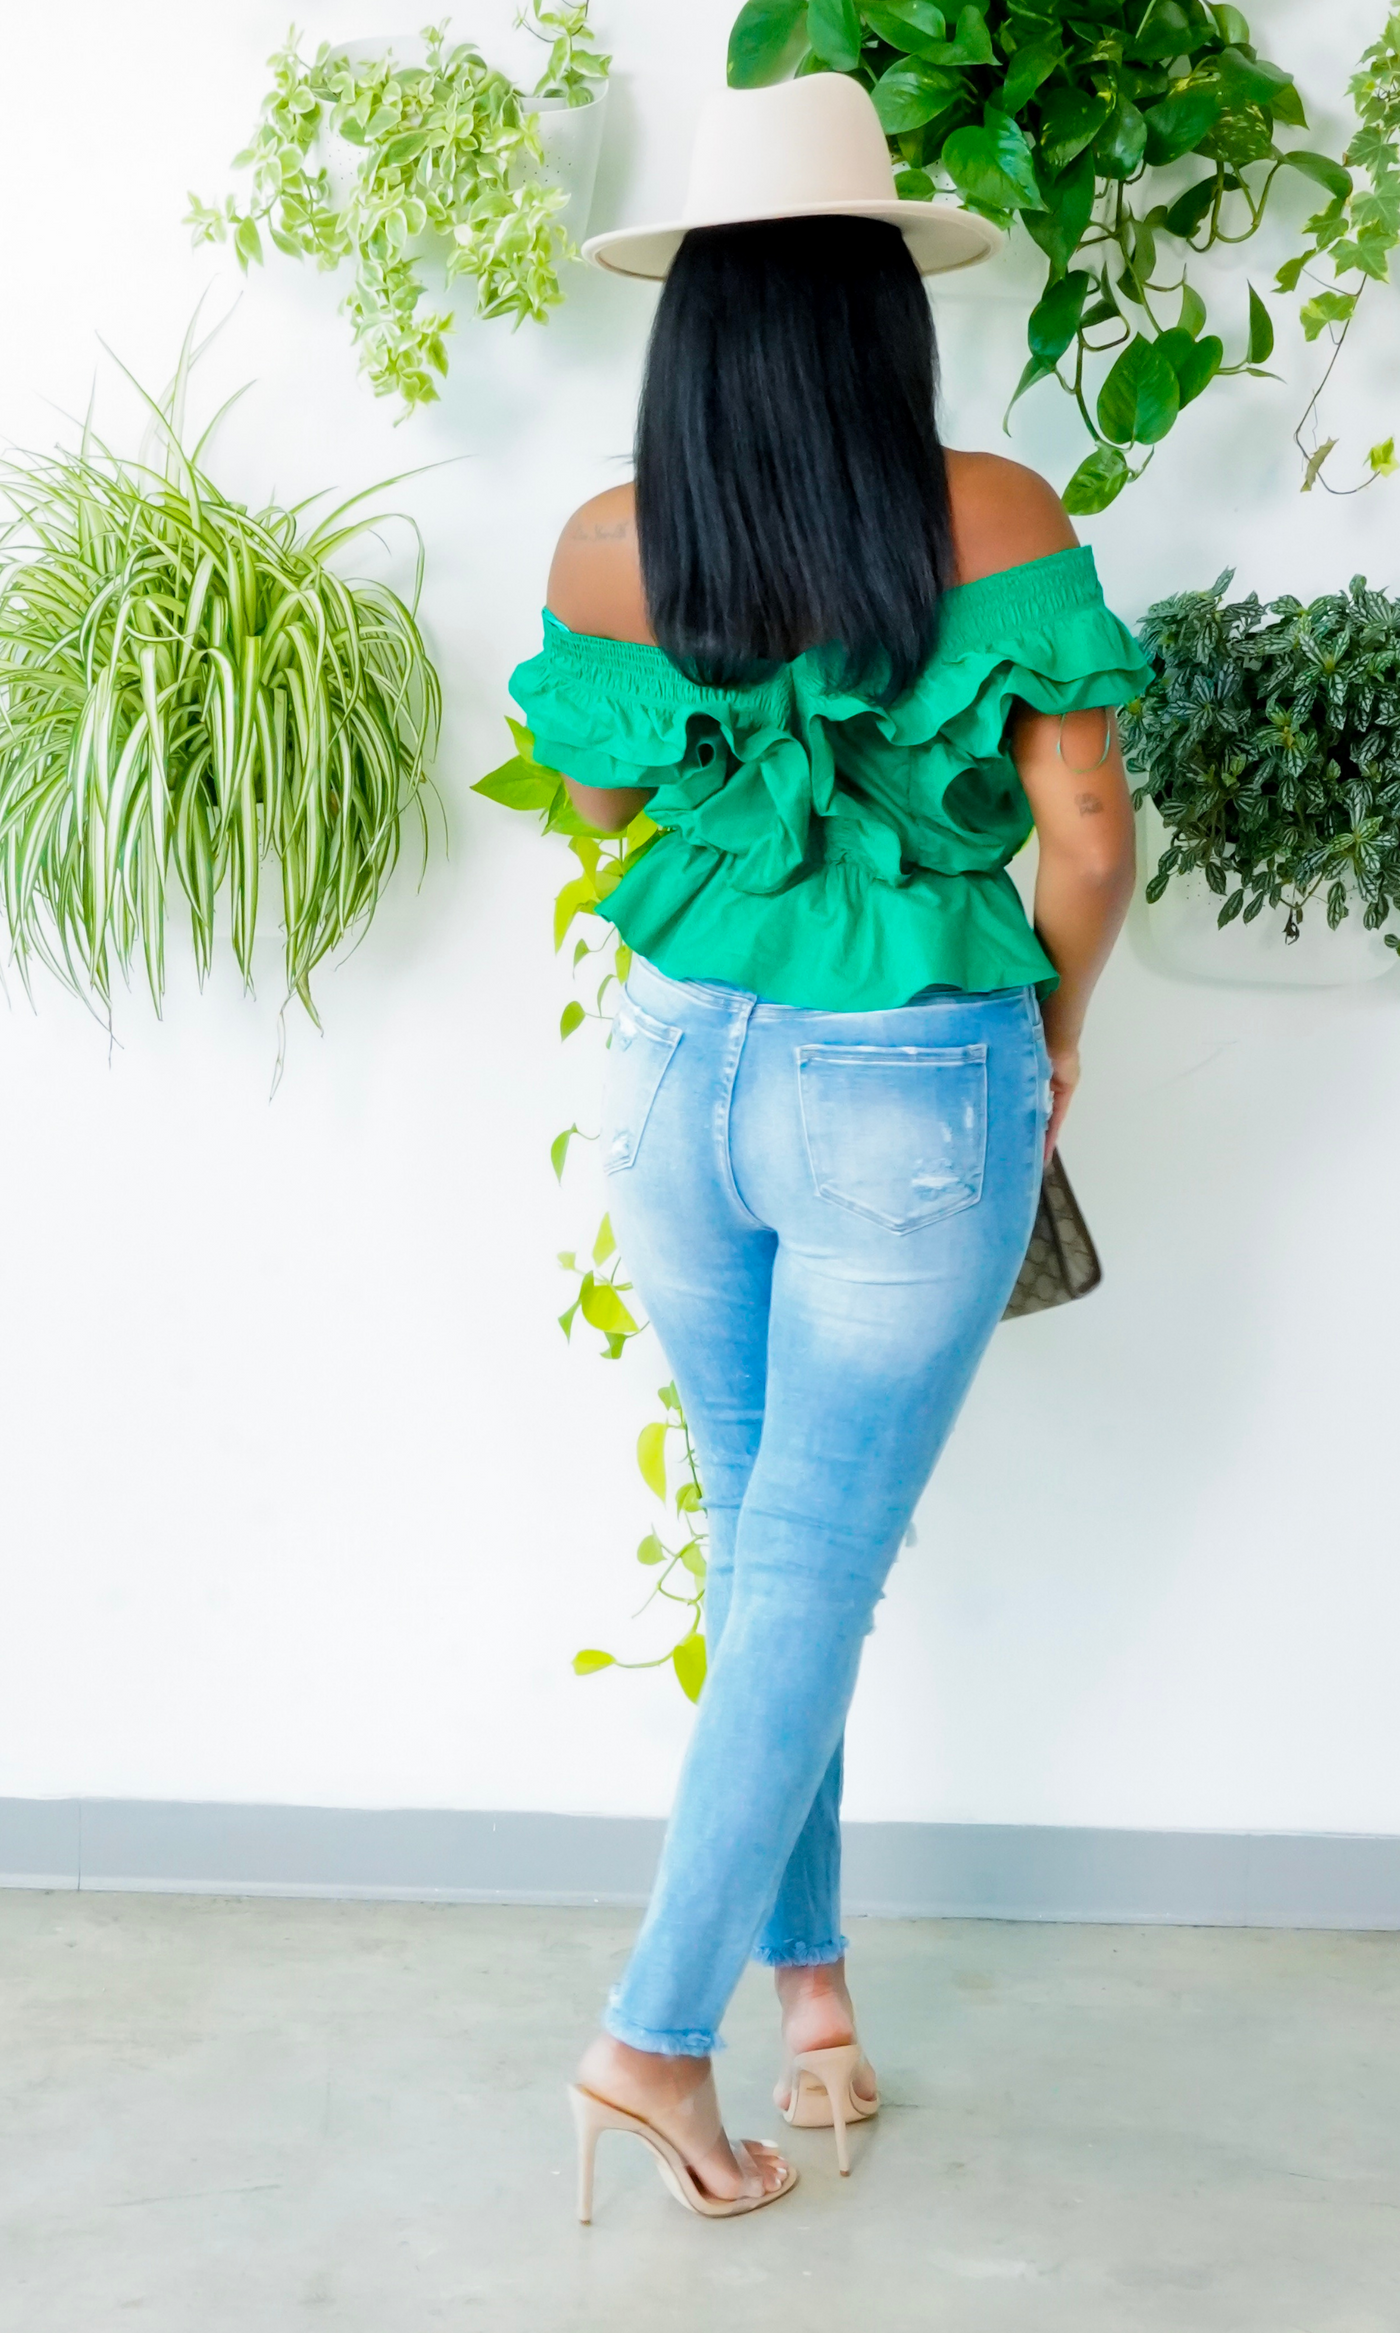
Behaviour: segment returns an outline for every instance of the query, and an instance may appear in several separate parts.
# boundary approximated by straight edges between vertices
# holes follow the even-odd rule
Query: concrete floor
[[[829,2133],[789,2134],[803,2183],[778,2207],[734,2224],[699,2223],[671,2202],[640,2146],[604,2140],[595,2225],[576,2226],[563,2078],[634,1925],[630,1915],[512,1908],[16,1893],[0,1896],[0,2324],[6,2333],[272,2333],[317,2326],[357,2333],[603,2333],[847,2333],[1397,2333],[1400,2316],[1400,1936],[862,1921],[851,1957],[865,2029],[889,2105],[856,2140],[854,2177],[837,2182]],[[772,2134],[773,2019],[766,1980],[752,1971],[731,2014],[722,2089],[737,2129]]]

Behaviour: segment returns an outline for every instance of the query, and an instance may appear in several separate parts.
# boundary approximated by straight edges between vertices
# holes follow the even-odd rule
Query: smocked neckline
[[[1101,595],[1091,546],[1078,545],[953,585],[943,596],[939,637],[929,670],[955,647],[971,622],[982,635],[992,620],[989,610],[1001,604],[1022,623],[1044,621],[1095,603]],[[823,651],[812,648],[763,681],[718,689],[690,680],[659,645],[575,631],[546,606],[542,612],[546,634],[594,665],[611,666],[620,673],[646,671],[678,695],[703,701],[790,704],[796,672],[819,665]]]

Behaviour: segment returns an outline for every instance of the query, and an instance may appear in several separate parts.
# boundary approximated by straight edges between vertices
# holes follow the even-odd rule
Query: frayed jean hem
[[[772,1968],[792,1966],[811,1967],[828,1965],[841,1959],[848,1948],[848,1939],[842,1934],[833,1942],[817,1946],[808,1945],[798,1940],[787,1941],[780,1946],[757,1945],[751,1957],[762,1965]]]
[[[709,2057],[720,2051],[725,2046],[717,2034],[701,2029],[673,2032],[657,2032],[634,2024],[619,2014],[610,1999],[602,2020],[603,2029],[613,2038],[637,2051],[671,2057]]]

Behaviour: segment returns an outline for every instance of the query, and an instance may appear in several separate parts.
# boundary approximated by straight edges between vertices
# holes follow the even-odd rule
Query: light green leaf
[[[1108,507],[1133,475],[1126,460],[1116,446],[1099,446],[1081,463],[1065,488],[1062,499],[1066,511],[1072,515],[1091,515]]]
[[[560,1040],[566,1039],[583,1024],[586,1014],[582,1004],[575,1000],[565,1006],[561,1015],[560,1026]]]
[[[1206,320],[1207,311],[1204,303],[1191,286],[1183,280],[1181,305],[1178,328],[1194,339],[1199,335]]]
[[[704,1684],[707,1671],[706,1646],[704,1636],[697,1632],[677,1643],[671,1656],[676,1677],[683,1691],[692,1702],[698,1702]]]
[[[1396,457],[1394,436],[1371,447],[1366,457],[1369,468],[1377,476],[1389,476],[1395,474],[1400,465]]]
[[[674,1381],[658,1389],[658,1398],[667,1409],[680,1412],[681,1404]]]
[[[637,1444],[637,1465],[645,1483],[657,1498],[664,1501],[666,1497],[666,1477],[665,1454],[667,1426],[660,1422],[651,1422],[640,1431]]]
[[[1337,200],[1344,201],[1351,195],[1353,183],[1350,171],[1331,157],[1302,149],[1290,149],[1282,155],[1284,165],[1298,171],[1321,186]]]
[[[609,1335],[629,1335],[636,1332],[638,1324],[612,1283],[605,1281],[598,1281],[587,1275],[583,1283],[579,1301],[584,1318],[591,1326]]]
[[[574,1657],[572,1667],[575,1674],[581,1676],[596,1673],[615,1664],[615,1655],[596,1649],[580,1650]]]
[[[702,1545],[698,1540],[692,1539],[678,1551],[678,1559],[690,1574],[699,1581],[703,1581],[707,1575],[707,1565]]]
[[[551,1145],[550,1154],[551,1162],[557,1179],[561,1181],[571,1139],[580,1134],[580,1130],[575,1123],[556,1136]]]
[[[1311,491],[1323,466],[1338,442],[1334,437],[1322,442],[1309,457],[1306,465],[1303,483],[1300,490],[1305,493]]]
[[[1313,341],[1330,325],[1344,325],[1348,323],[1354,311],[1358,294],[1328,291],[1322,293],[1305,303],[1299,312],[1306,339]]]
[[[613,1232],[609,1214],[604,1214],[592,1250],[592,1255],[595,1265],[601,1265],[615,1252],[617,1244]]]
[[[657,1566],[665,1560],[666,1552],[657,1534],[653,1530],[643,1538],[637,1549],[637,1561],[644,1566]]]

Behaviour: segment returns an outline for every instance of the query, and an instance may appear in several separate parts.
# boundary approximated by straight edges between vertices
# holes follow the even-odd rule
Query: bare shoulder
[[[616,639],[650,642],[653,638],[647,618],[637,545],[634,488],[629,484],[607,490],[580,507],[566,523],[555,551],[547,588],[547,606],[573,631]]]
[[[995,454],[947,451],[946,457],[949,491],[959,582],[966,582],[1075,547],[1078,539],[1060,500],[1048,482],[1031,469]]]

